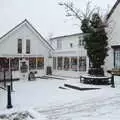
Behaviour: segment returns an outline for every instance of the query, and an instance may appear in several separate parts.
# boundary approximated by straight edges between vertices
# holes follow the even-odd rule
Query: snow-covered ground
[[[38,120],[89,120],[118,120],[120,117],[120,81],[119,83],[120,77],[115,77],[115,80],[116,88],[111,88],[109,84],[109,86],[96,86],[100,88],[102,88],[97,90],[81,91],[68,88],[64,89],[60,89],[59,86],[64,87],[64,83],[68,83],[74,85],[82,87],[97,87],[94,85],[85,85],[80,83],[78,79],[68,78],[64,78],[67,80],[51,79],[38,79],[35,81],[20,81],[14,82],[14,92],[12,92],[12,101],[13,109],[8,110],[6,109],[7,101],[7,92],[4,90],[0,89],[0,115],[5,114],[9,115],[10,114],[16,112],[20,113],[22,111],[28,112],[33,118],[29,118],[32,120],[36,116]]]

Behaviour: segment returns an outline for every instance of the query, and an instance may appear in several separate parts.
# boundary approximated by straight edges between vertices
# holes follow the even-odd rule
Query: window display
[[[86,57],[82,56],[84,57],[79,57],[79,71],[86,71]]]
[[[14,71],[20,70],[19,69],[19,58],[11,58],[10,61],[10,68]]]
[[[36,69],[36,58],[29,58],[29,70]]]
[[[57,61],[58,59],[58,63],[57,68],[59,70],[62,70],[62,57],[58,57]]]
[[[44,69],[44,57],[35,58],[37,59],[37,69]]]
[[[64,60],[64,70],[69,70],[69,58],[65,57]]]
[[[53,57],[53,69],[57,70],[56,69],[56,57]]]
[[[77,57],[72,57],[71,60],[71,68],[73,71],[77,71]]]

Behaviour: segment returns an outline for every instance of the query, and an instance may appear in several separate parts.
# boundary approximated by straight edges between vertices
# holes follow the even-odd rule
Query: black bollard
[[[114,88],[115,88],[114,79],[114,74],[112,74],[111,81],[111,87]]]
[[[11,88],[9,84],[7,87],[7,94],[8,92],[7,97],[7,108],[9,109],[13,107],[11,103]]]

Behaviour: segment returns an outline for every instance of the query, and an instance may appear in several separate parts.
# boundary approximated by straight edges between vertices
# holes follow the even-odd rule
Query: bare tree
[[[69,17],[74,17],[81,21],[84,19],[90,19],[91,15],[93,14],[95,10],[98,10],[97,6],[96,8],[95,6],[92,10],[91,5],[91,1],[88,1],[84,12],[80,9],[76,8],[73,3],[74,2],[60,2],[58,3],[59,5],[64,7],[65,8],[66,16]]]
[[[91,18],[93,14],[94,13],[100,14],[98,15],[101,17],[102,21],[104,21],[101,26],[107,27],[108,25],[107,19],[106,18],[109,11],[110,10],[103,10],[107,12],[104,14],[101,12],[100,7],[94,6],[92,8],[92,1],[88,1],[86,5],[86,7],[84,11],[80,9],[75,7],[73,2],[60,2],[58,3],[59,5],[64,7],[65,8],[66,16],[69,17],[73,17],[77,19],[81,22],[84,20],[88,20],[88,22]]]

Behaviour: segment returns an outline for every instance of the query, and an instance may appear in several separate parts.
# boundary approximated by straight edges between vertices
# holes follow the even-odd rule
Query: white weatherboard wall
[[[24,25],[20,27],[20,28],[13,32],[11,34],[4,38],[3,39],[0,43],[0,54],[1,58],[3,55],[3,57],[7,55],[9,56],[12,55],[20,56],[23,55],[30,56],[28,55],[38,56],[36,55],[41,56],[39,55],[44,56],[48,56],[49,52],[49,49],[46,47],[45,46],[43,42],[42,42],[43,40],[37,37],[38,36],[34,34],[36,33],[31,32],[33,31],[29,29],[25,23]],[[17,52],[18,46],[18,39],[22,39],[22,46],[23,44],[22,54],[18,54]],[[30,54],[26,54],[26,41],[27,39],[30,40],[31,44],[31,51],[30,51],[31,53]]]
[[[25,22],[3,37],[0,42],[0,57],[20,57],[18,56],[23,57],[44,57],[44,67],[45,69],[43,70],[39,70],[39,73],[45,74],[46,70],[46,67],[48,62],[48,57],[51,51],[50,47],[45,44],[45,42],[42,37],[40,37],[26,21]],[[18,53],[18,39],[22,39],[22,54],[18,54],[17,51]],[[30,54],[26,54],[26,41],[27,39],[30,40]],[[19,75],[19,72],[18,73]]]
[[[80,38],[82,41],[83,39],[84,34],[80,34],[82,33],[78,34],[75,34],[66,36],[62,36],[54,38],[51,39],[52,47],[56,50],[53,52],[53,56],[56,57],[77,57],[78,60],[80,55],[80,57],[82,56],[86,56],[86,67],[87,65],[86,71],[88,71],[89,64],[89,60],[87,56],[87,53],[84,47],[85,46],[80,46],[79,43]],[[76,71],[78,72],[73,71],[57,70],[58,71],[54,70],[54,73],[57,75],[62,75],[60,76],[64,75],[68,76],[73,77],[73,73],[75,77],[79,77],[80,75],[80,73],[84,73],[86,72],[82,72]],[[57,48],[57,41],[58,41],[61,40],[62,44],[61,50],[60,48]],[[70,45],[72,42],[72,48]]]
[[[116,45],[120,45],[120,4],[118,4],[118,5],[108,20],[108,24],[109,26],[107,30],[108,34],[109,41],[108,39],[109,45],[109,49],[110,47],[108,54],[109,56],[106,58],[105,67],[106,70],[114,68],[114,59],[113,48],[112,50],[111,46]]]
[[[84,46],[79,46],[79,38],[80,36],[82,40],[83,35],[82,34],[78,34],[76,35],[72,35],[64,37],[53,38],[52,41],[52,45],[55,50],[54,53],[53,57],[54,56],[86,56],[87,54],[86,53],[86,49],[85,51]],[[60,40],[61,40],[62,44],[62,48],[60,49],[57,48],[57,41]],[[71,42],[73,46],[71,48],[70,46]]]

